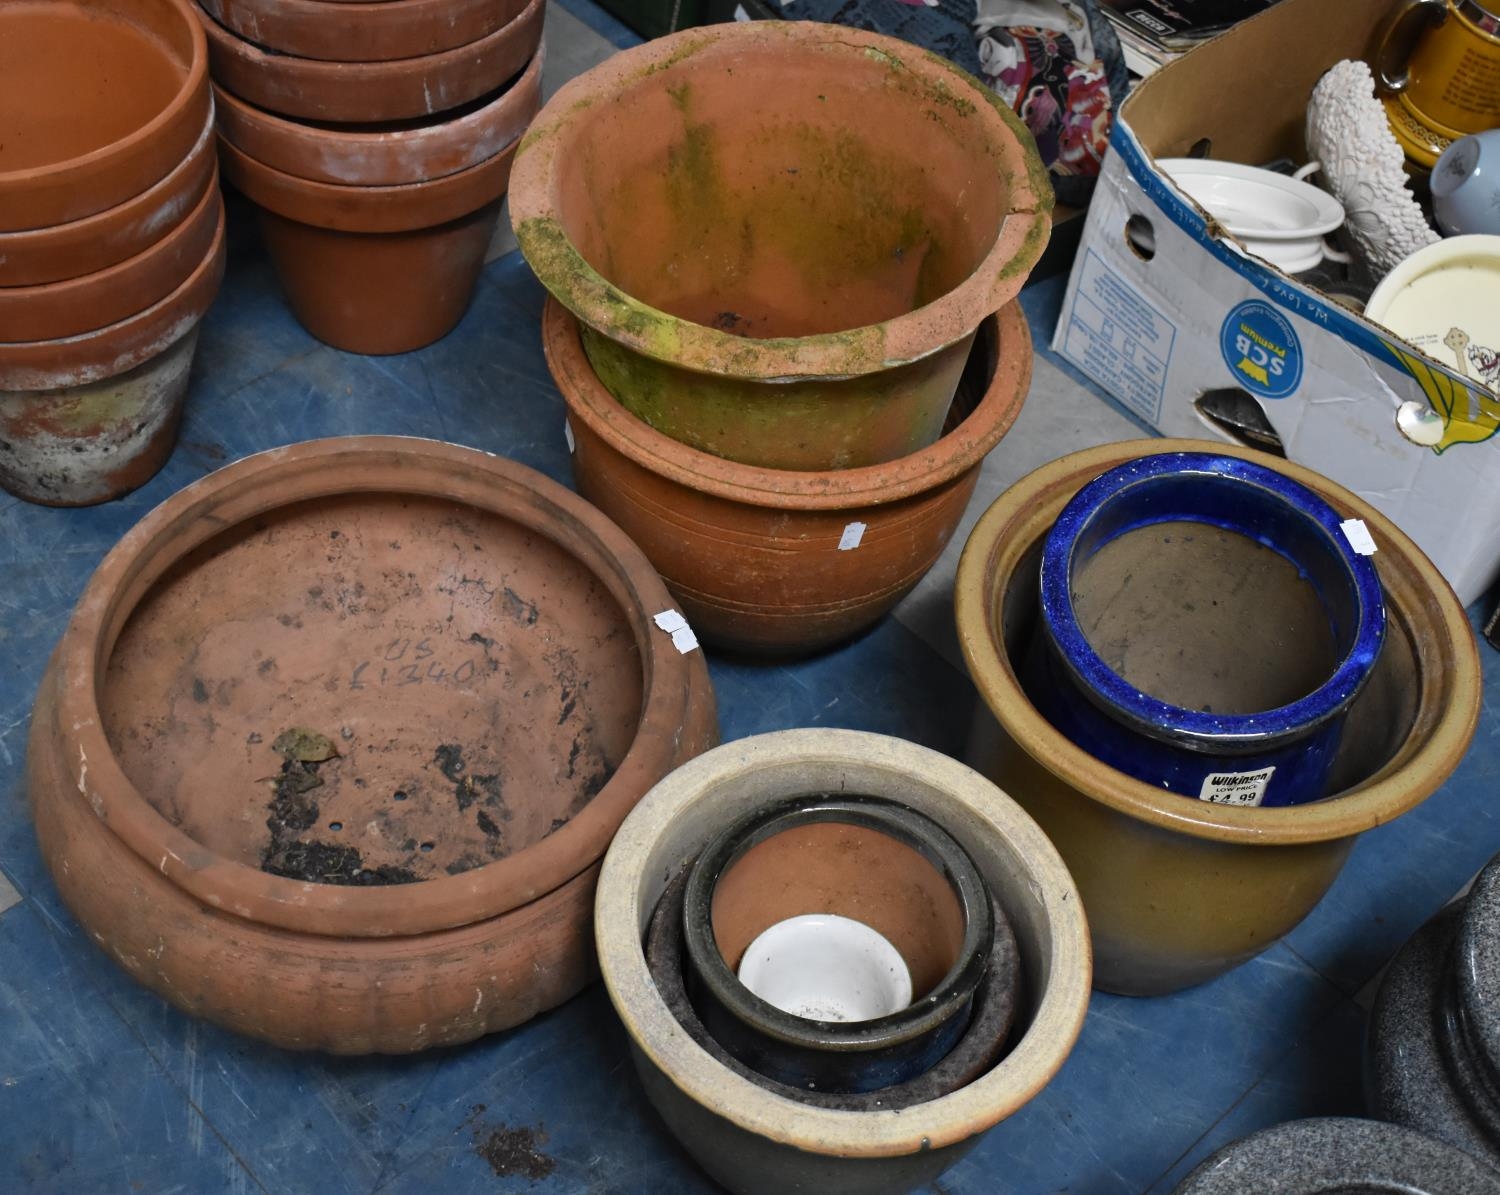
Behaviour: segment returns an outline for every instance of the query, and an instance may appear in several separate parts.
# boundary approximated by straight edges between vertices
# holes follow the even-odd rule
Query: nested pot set
[[[1331,884],[1358,833],[1414,807],[1457,766],[1477,720],[1479,670],[1472,632],[1452,592],[1415,545],[1365,503],[1306,469],[1219,444],[1147,440],[1090,450],[1045,465],[1002,495],[973,530],[957,573],[956,625],[979,701],[969,766],[891,737],[792,730],[723,745],[699,642],[757,656],[816,651],[873,625],[940,555],[1029,388],[1032,343],[1015,298],[1047,239],[1051,194],[1028,134],[986,88],[937,59],[872,33],[784,21],[693,30],[621,54],[562,89],[539,115],[541,0],[200,0],[113,0],[96,33],[174,14],[140,44],[182,46],[150,122],[189,106],[175,159],[140,112],[55,161],[0,148],[0,195],[72,196],[97,176],[118,179],[110,198],[56,226],[0,230],[0,269],[30,269],[17,288],[76,287],[171,243],[198,265],[145,313],[217,284],[224,234],[213,176],[215,119],[225,175],[253,201],[291,306],[315,336],[360,352],[404,351],[440,337],[463,315],[507,184],[520,247],[547,290],[543,347],[565,404],[577,495],[516,463],[454,445],[372,436],[304,443],[243,459],[176,493],[125,535],[90,580],[39,689],[27,761],[38,839],[61,893],[95,941],[134,977],[183,1010],[288,1048],[403,1054],[508,1028],[568,998],[601,971],[648,1098],[700,1165],[732,1191],[903,1191],[933,1178],[1045,1086],[1077,1040],[1092,986],[1145,996],[1202,982],[1263,950],[1303,918]],[[136,390],[65,392],[20,365],[146,318],[129,312],[104,327],[0,344],[1,412],[48,429],[21,441],[67,457],[66,422],[127,402]],[[67,383],[98,386],[169,359],[184,386],[196,311],[178,306],[152,357]],[[43,48],[59,35],[30,0],[0,0],[0,14]],[[152,166],[98,166],[149,142]]]

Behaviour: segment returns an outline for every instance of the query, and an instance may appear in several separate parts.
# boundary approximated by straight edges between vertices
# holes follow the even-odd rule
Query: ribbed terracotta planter
[[[1015,421],[1029,387],[1033,358],[1029,330],[1014,303],[991,319],[978,339],[955,405],[953,427],[934,445],[894,462],[860,469],[796,473],[739,464],[692,449],[647,426],[616,401],[591,370],[575,321],[556,300],[549,300],[542,322],[548,365],[565,400],[575,445],[572,468],[580,492],[609,512],[644,549],[684,607],[698,634],[708,642],[747,652],[781,654],[816,651],[872,625],[918,582],[942,553],[968,504],[984,458]]]
[[[413,58],[461,47],[487,36],[516,16],[527,0],[379,0],[369,3],[350,3],[343,0],[200,0],[205,11],[224,27],[248,41],[278,53],[326,61],[369,62]]]
[[[443,113],[495,90],[523,69],[533,57],[542,35],[544,0],[530,0],[516,16],[484,37],[442,52],[388,61],[334,62],[266,51],[228,30],[200,9],[199,15],[207,38],[214,80],[222,88],[259,107],[302,120],[363,123],[421,118]],[[404,0],[387,0],[370,8],[385,8]],[[340,10],[355,6],[339,4]]]
[[[79,220],[121,204],[163,180],[190,153],[210,115],[206,44],[188,0],[62,0],[53,4],[27,0],[0,0],[0,233],[43,228]]]
[[[213,184],[216,162],[213,120],[211,115],[187,156],[159,182],[122,203],[95,214],[65,223],[19,232],[0,232],[0,287],[31,287],[103,271],[144,251],[181,222]]]
[[[0,344],[0,487],[29,501],[56,506],[85,506],[117,498],[145,483],[166,463],[174,445],[187,390],[199,322],[217,293],[224,272],[225,252],[222,206],[215,190],[211,192],[217,221],[213,243],[195,270],[174,292],[146,310],[116,324],[77,337],[20,344]]]
[[[367,354],[393,354],[424,347],[450,332],[468,308],[506,189],[515,144],[472,169],[428,182],[392,187],[350,187],[309,181],[275,170],[222,142],[221,159],[225,175],[260,208],[260,228],[292,311],[311,334],[338,349]]]
[[[351,1053],[414,1051],[507,1028],[573,995],[591,975],[590,910],[599,860],[624,815],[657,779],[716,740],[714,705],[701,652],[681,653],[651,619],[672,602],[648,563],[616,527],[572,493],[524,467],[470,449],[418,440],[370,437],[305,443],[244,459],[177,493],[124,536],[90,580],[41,685],[29,743],[29,795],[43,853],[62,895],[94,940],[130,974],[184,1011],[283,1046]]]
[[[1048,239],[1052,192],[1029,134],[1006,105],[962,71],[903,42],[853,29],[798,21],[768,21],[687,30],[623,52],[564,86],[545,106],[519,152],[510,210],[521,249],[542,283],[581,320],[588,359],[602,382],[626,408],[662,433],[697,449],[748,464],[793,470],[855,468],[906,457],[938,440],[976,328],[1017,294]]]
[[[0,288],[0,344],[57,339],[85,334],[138,314],[170,295],[201,265],[218,232],[223,204],[217,188],[210,185],[184,220],[143,251],[130,258],[98,272],[44,285]]]
[[[1054,848],[1017,804],[966,767],[936,752],[885,736],[838,730],[792,730],[732,742],[689,763],[655,786],[623,823],[606,857],[599,884],[595,933],[606,989],[625,1027],[645,1093],[682,1145],[716,1182],[737,1193],[816,1191],[827,1195],[900,1193],[931,1181],[976,1144],[981,1134],[1020,1109],[1045,1087],[1070,1052],[1086,1016],[1090,970],[1087,931],[1075,888]],[[1013,1046],[996,1064],[947,1095],[894,1110],[854,1111],[810,1104],[754,1082],[699,1046],[678,1022],[653,980],[642,943],[654,910],[671,877],[725,827],[765,802],[821,792],[849,792],[894,799],[939,823],[971,857],[1014,930],[1026,991]]]
[[[215,91],[219,128],[224,138],[250,157],[278,170],[308,180],[344,185],[391,186],[441,178],[474,167],[501,152],[523,134],[540,106],[544,48],[539,46],[536,56],[512,84],[471,111],[446,119],[416,123],[396,122],[388,127],[365,125],[327,126],[287,120],[248,104],[220,88]]]
[[[1474,731],[1480,703],[1480,670],[1472,631],[1452,590],[1415,544],[1368,504],[1306,468],[1215,442],[1151,440],[1119,443],[1072,454],[1037,470],[1011,488],[980,518],[961,559],[956,582],[957,622],[965,659],[982,697],[970,752],[975,765],[1013,793],[1055,843],[1080,886],[1093,935],[1098,987],[1123,994],[1160,994],[1203,982],[1255,956],[1297,925],[1331,886],[1359,832],[1398,818],[1437,789],[1461,760]],[[1038,565],[1042,540],[1067,501],[1092,478],[1138,455],[1201,450],[1248,459],[1284,472],[1347,515],[1364,520],[1379,549],[1373,557],[1387,600],[1387,634],[1375,671],[1349,713],[1327,800],[1283,808],[1234,807],[1165,791],[1104,766],[1052,727],[1033,706],[1018,678],[1020,654],[1036,630]]]

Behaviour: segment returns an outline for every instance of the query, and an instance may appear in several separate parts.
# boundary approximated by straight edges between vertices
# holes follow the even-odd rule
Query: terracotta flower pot
[[[739,740],[700,757],[657,784],[623,823],[604,861],[597,898],[595,936],[607,991],[630,1036],[633,1056],[648,1097],[679,1141],[715,1180],[733,1192],[819,1191],[826,1195],[898,1193],[932,1180],[976,1143],[980,1134],[1020,1109],[1046,1085],[1072,1048],[1087,1011],[1089,979],[1088,936],[1075,889],[1054,848],[1016,804],[961,764],[928,749],[888,737],[841,730],[795,730]],[[669,877],[723,828],[759,805],[799,794],[843,791],[895,799],[940,824],[972,858],[1015,932],[1027,994],[1015,1047],[993,1068],[950,1094],[902,1109],[861,1112],[816,1106],[767,1089],[719,1061],[684,1032],[652,980],[641,942]]]
[[[1332,1195],[1339,1192],[1398,1193],[1405,1195],[1500,1195],[1500,1174],[1438,1140],[1399,1126],[1354,1118],[1330,1117],[1292,1121],[1263,1130],[1222,1148],[1196,1168],[1175,1189],[1173,1195],[1244,1195],[1248,1192],[1274,1192],[1278,1195]]]
[[[0,287],[35,286],[102,271],[147,249],[193,210],[213,181],[216,162],[213,119],[211,115],[187,156],[159,182],[119,204],[89,216],[63,223],[20,232],[0,232]]]
[[[943,551],[969,502],[983,459],[1014,422],[1028,390],[1032,360],[1030,335],[1018,305],[1008,306],[989,322],[978,339],[954,407],[955,426],[936,444],[890,464],[830,472],[791,472],[744,465],[694,450],[656,431],[624,409],[594,375],[580,341],[577,322],[553,299],[542,317],[544,343],[551,372],[567,404],[576,447],[572,465],[579,490],[611,514],[644,549],[678,598],[701,638],[736,650],[777,653],[808,652],[847,638],[875,622],[918,582]]]
[[[344,185],[390,186],[436,179],[471,168],[495,156],[522,135],[540,106],[544,47],[540,46],[527,68],[510,86],[473,109],[446,119],[378,125],[326,126],[286,120],[250,105],[218,87],[215,91],[219,129],[225,140],[266,165],[303,179]]]
[[[187,0],[100,0],[39,3],[34,0],[0,0],[0,233],[42,228],[77,220],[114,207],[158,183],[188,155],[210,115],[206,43]]]
[[[38,286],[0,287],[0,343],[59,339],[89,333],[116,323],[149,308],[172,293],[202,264],[217,234],[222,214],[222,201],[216,186],[206,188],[191,213],[159,240],[131,258],[94,273]]]
[[[623,816],[657,779],[716,739],[715,709],[701,652],[681,653],[651,619],[672,604],[653,569],[615,526],[570,492],[518,464],[454,445],[373,436],[299,444],[240,461],[177,493],[123,537],[90,580],[41,686],[29,744],[30,798],[43,854],[66,901],[94,939],[133,976],[185,1011],[283,1046],[349,1053],[413,1051],[509,1027],[573,995],[591,975],[590,908],[598,862]]]
[[[1056,844],[1079,885],[1091,921],[1098,987],[1123,994],[1158,994],[1200,983],[1258,954],[1301,921],[1333,882],[1359,832],[1393,819],[1428,797],[1456,767],[1472,737],[1480,701],[1480,672],[1472,631],[1450,587],[1409,539],[1366,503],[1308,469],[1217,443],[1147,439],[1073,453],[1034,472],[1003,494],[977,524],[959,565],[956,588],[958,630],[966,661],[982,697],[972,747],[975,765],[1014,793]],[[1043,538],[1068,500],[1090,480],[1135,456],[1172,451],[1212,451],[1276,468],[1312,490],[1337,509],[1366,523],[1378,547],[1374,560],[1384,591],[1388,621],[1384,644],[1372,677],[1350,710],[1325,801],[1280,808],[1231,807],[1169,792],[1106,767],[1051,726],[1034,707],[1018,679],[1019,654],[1036,630],[1038,566]]]
[[[324,0],[199,0],[205,11],[224,27],[248,41],[278,53],[319,60],[347,62],[370,62],[414,58],[464,46],[494,32],[516,15],[527,0],[380,0],[366,4]]]
[[[519,153],[510,211],[521,249],[542,283],[580,318],[593,369],[618,400],[657,430],[700,450],[749,464],[801,471],[859,467],[908,456],[937,440],[977,327],[1016,295],[1047,242],[1052,193],[1029,134],[997,96],[955,67],[897,40],[832,25],[774,20],[688,30],[623,52],[564,86],[543,109]]]
[[[260,227],[292,311],[311,334],[338,349],[367,354],[393,354],[420,348],[445,336],[460,321],[471,299],[506,189],[515,144],[472,169],[429,182],[393,187],[350,187],[309,181],[275,170],[222,142],[221,159],[225,175],[260,208]]]
[[[200,8],[199,16],[207,37],[213,76],[220,87],[255,105],[286,116],[316,121],[351,122],[389,121],[431,116],[460,106],[495,89],[520,71],[534,55],[543,31],[544,0],[530,0],[520,14],[482,38],[441,52],[389,61],[333,62],[265,51],[224,28]],[[383,8],[406,0],[385,0]]]
[[[68,339],[0,346],[0,487],[29,501],[56,506],[85,506],[121,497],[153,477],[171,455],[186,395],[199,322],[218,291],[225,265],[223,217],[217,191],[211,192],[218,221],[213,243],[196,269],[173,293],[145,311],[99,331]]]

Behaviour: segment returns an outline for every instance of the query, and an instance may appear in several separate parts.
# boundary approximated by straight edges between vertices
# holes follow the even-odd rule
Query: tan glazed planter
[[[1030,135],[1006,105],[964,72],[904,42],[853,29],[800,21],[765,21],[687,30],[618,54],[560,89],[538,115],[517,156],[510,210],[520,247],[538,278],[582,322],[585,352],[602,383],[626,408],[657,430],[704,452],[751,465],[801,471],[864,467],[908,456],[938,439],[977,327],[1016,296],[1050,235],[1052,191]]]
[[[943,755],[894,738],[844,730],[791,730],[731,742],[679,769],[652,789],[623,824],[604,862],[597,899],[596,940],[607,991],[630,1036],[634,1060],[649,1099],[677,1138],[714,1180],[736,1193],[815,1191],[822,1195],[892,1195],[929,1182],[976,1144],[981,1134],[1020,1109],[1048,1083],[1071,1051],[1087,1010],[1090,969],[1087,930],[1072,881],[1053,847],[1018,805],[966,767]],[[855,1111],[812,1105],[754,1082],[697,1044],[678,1022],[654,983],[642,945],[654,910],[669,882],[719,832],[755,807],[786,797],[839,791],[894,799],[939,823],[969,854],[1014,930],[1026,992],[1011,1049],[997,1064],[951,1093],[897,1110]]]
[[[1418,548],[1374,508],[1309,469],[1217,442],[1154,439],[1113,444],[1073,454],[1038,469],[1005,492],[977,523],[961,559],[956,582],[956,621],[965,658],[981,697],[970,761],[1016,797],[1054,842],[1079,884],[1093,935],[1096,984],[1104,990],[1141,996],[1169,992],[1208,980],[1260,953],[1302,921],[1333,883],[1358,833],[1394,819],[1432,794],[1460,762],[1474,731],[1480,703],[1480,669],[1472,630],[1452,590]],[[1312,489],[1342,513],[1364,520],[1379,549],[1373,557],[1384,589],[1389,624],[1373,677],[1350,710],[1327,799],[1298,806],[1261,808],[1219,805],[1164,791],[1104,766],[1049,725],[1031,704],[1016,675],[1022,649],[1036,629],[1040,543],[1065,504],[1083,485],[1108,469],[1150,452],[1211,451],[1273,467]]]
[[[589,912],[598,862],[623,816],[654,781],[716,740],[714,704],[701,652],[681,653],[651,619],[672,601],[639,550],[584,501],[525,467],[472,450],[426,441],[373,437],[306,443],[244,459],[177,493],[125,536],[91,578],[40,688],[29,740],[29,794],[42,851],[62,895],[93,939],[135,978],[187,1012],[283,1046],[351,1053],[416,1051],[509,1027],[571,996],[593,973]]]

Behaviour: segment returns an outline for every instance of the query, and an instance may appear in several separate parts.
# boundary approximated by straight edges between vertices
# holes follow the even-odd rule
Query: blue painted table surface
[[[339,433],[390,433],[440,437],[510,456],[569,484],[562,402],[548,378],[538,337],[542,291],[515,253],[488,266],[469,315],[449,338],[417,354],[380,359],[347,355],[315,343],[286,311],[245,211],[233,204],[229,279],[205,323],[180,443],[164,472],[128,499],[88,510],[54,511],[0,496],[0,1045],[0,1192],[492,1192],[692,1192],[713,1190],[652,1115],[629,1065],[623,1034],[599,986],[521,1028],[468,1045],[406,1058],[341,1059],[281,1052],[186,1018],[135,984],[99,952],[60,902],[37,852],[25,800],[24,747],[30,707],[45,662],[94,566],[119,536],[157,502],[223,463],[268,447]],[[1368,984],[1398,946],[1500,847],[1494,792],[1500,753],[1497,680],[1488,656],[1483,720],[1473,748],[1452,781],[1409,816],[1363,836],[1327,899],[1283,942],[1220,980],[1168,998],[1134,999],[1095,994],[1079,1044],[1059,1075],[1029,1106],[991,1132],[930,1190],[955,1194],[1165,1192],[1210,1150],[1249,1131],[1293,1116],[1360,1113],[1360,1046]],[[960,756],[974,692],[967,678],[901,623],[890,618],[851,644],[799,664],[759,665],[709,656],[726,739],[792,726],[843,726],[890,733]],[[475,1145],[499,1127],[531,1129],[553,1169],[543,1177],[497,1176]],[[1023,298],[1040,347],[1048,341],[1060,302],[1062,278],[1032,286]],[[618,41],[628,40],[608,18],[577,3],[569,7]]]

